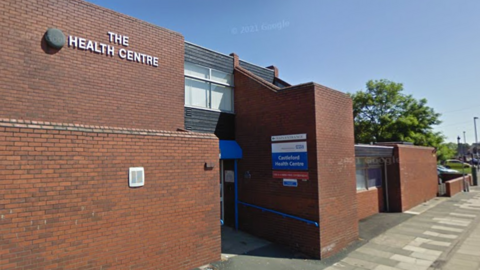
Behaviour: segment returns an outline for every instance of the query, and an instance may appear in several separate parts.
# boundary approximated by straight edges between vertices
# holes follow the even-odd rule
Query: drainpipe
[[[385,158],[381,158],[384,164],[385,183],[385,190],[386,208],[387,212],[389,212],[389,205],[388,188],[388,181],[387,166]]]

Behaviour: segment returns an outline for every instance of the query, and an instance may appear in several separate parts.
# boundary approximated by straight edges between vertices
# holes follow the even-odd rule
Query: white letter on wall
[[[69,43],[68,41],[69,47],[78,47],[77,41],[78,43],[78,38],[73,36],[69,36]]]
[[[118,53],[119,57],[123,59],[127,58],[126,57],[126,50],[122,48],[121,48]]]
[[[113,39],[116,34],[112,32],[107,32],[107,33],[109,36],[109,41],[112,42],[113,42]]]

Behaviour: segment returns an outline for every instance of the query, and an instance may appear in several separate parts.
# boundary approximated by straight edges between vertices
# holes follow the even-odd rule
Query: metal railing
[[[273,210],[250,204],[239,201],[238,202],[238,203],[246,206],[262,210],[263,211],[272,213],[297,220],[304,222],[308,224],[312,224],[316,226],[316,227],[320,227],[319,226],[318,222],[313,221],[305,219],[291,215],[280,212]]]

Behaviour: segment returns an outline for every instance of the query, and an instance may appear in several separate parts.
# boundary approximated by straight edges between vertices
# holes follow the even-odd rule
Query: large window
[[[185,62],[185,106],[191,106],[226,112],[234,112],[233,103],[233,75],[223,72]]]
[[[375,158],[356,158],[356,176],[357,190],[363,190],[374,187],[378,187],[382,186],[382,176],[383,178],[382,169],[382,164],[381,159]]]

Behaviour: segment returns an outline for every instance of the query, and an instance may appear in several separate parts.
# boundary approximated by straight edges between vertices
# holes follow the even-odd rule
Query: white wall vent
[[[137,187],[144,186],[145,179],[144,174],[144,168],[142,167],[130,167],[129,170],[129,186],[132,187]]]

